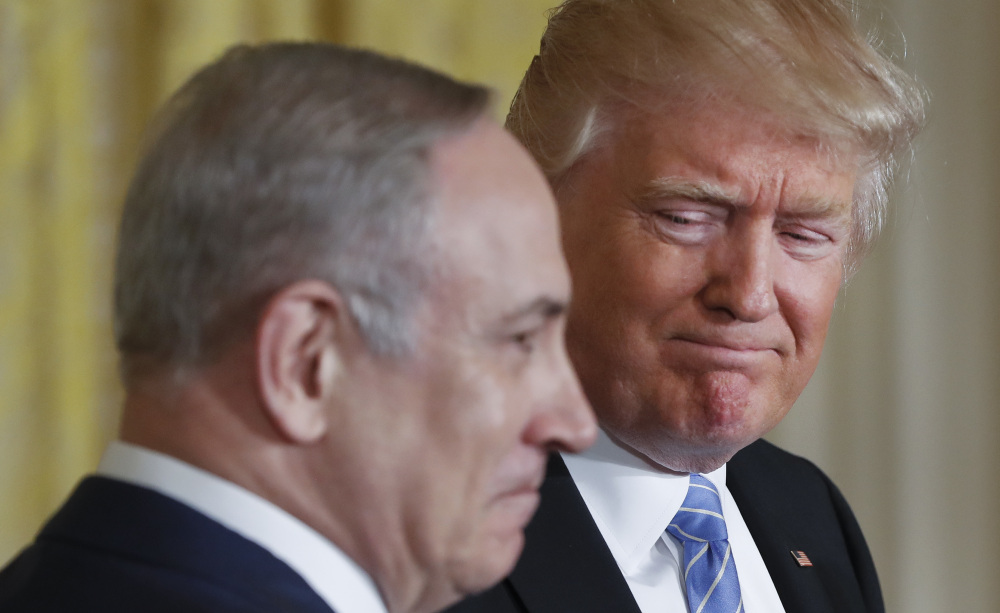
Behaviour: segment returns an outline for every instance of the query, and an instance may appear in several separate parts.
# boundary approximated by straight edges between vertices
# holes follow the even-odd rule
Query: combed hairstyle
[[[425,68],[369,52],[316,43],[277,43],[258,46],[236,46],[196,74],[168,101],[155,120],[126,198],[119,233],[114,287],[115,333],[125,383],[140,368],[168,366],[178,373],[211,359],[231,340],[252,335],[262,308],[279,289],[301,279],[324,279],[340,291],[368,344],[379,353],[405,353],[413,343],[409,316],[432,269],[426,237],[433,220],[429,149],[440,140],[463,132],[488,111],[491,96],[485,88],[459,83]]]
[[[860,9],[850,0],[567,0],[551,12],[539,53],[530,65],[512,104],[506,125],[531,152],[555,187],[576,162],[604,141],[625,112],[667,112],[670,104],[696,105],[719,99],[760,111],[795,135],[810,137],[829,150],[858,152],[862,158],[853,211],[853,232],[845,261],[846,274],[850,274],[874,243],[885,221],[890,180],[924,122],[925,93],[920,85],[885,55],[873,35],[865,36],[859,26]]]

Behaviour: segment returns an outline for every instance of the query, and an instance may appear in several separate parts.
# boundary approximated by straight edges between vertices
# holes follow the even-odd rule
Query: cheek
[[[617,327],[635,325],[643,326],[673,309],[686,298],[695,294],[704,277],[700,256],[649,238],[639,231],[622,234],[603,247],[596,247],[578,256],[570,264],[574,298],[571,307],[579,313],[586,313],[590,319],[608,320]]]
[[[495,433],[505,427],[505,412],[506,392],[500,382],[483,370],[480,360],[469,351],[437,360],[433,369],[425,374],[426,382],[439,382],[425,402],[426,418],[422,426],[425,444],[418,458],[413,458],[411,470],[422,471],[432,487],[448,492],[443,497],[450,505],[459,506],[466,504],[481,488],[483,464],[496,461],[497,453],[494,443]],[[450,513],[442,508],[440,513]]]
[[[831,265],[820,271],[812,270],[800,270],[784,284],[783,301],[785,305],[785,316],[795,337],[798,351],[805,353],[801,357],[813,362],[818,361],[829,325],[841,283],[841,272],[838,264],[835,268]]]
[[[459,375],[464,383],[462,392],[451,400],[452,409],[439,427],[446,434],[439,439],[452,451],[444,458],[452,463],[451,469],[466,470],[473,495],[486,488],[486,483],[502,464],[502,460],[518,443],[531,396],[519,379],[506,372],[496,372],[507,369],[493,365],[489,368],[468,368]]]
[[[623,284],[622,291],[626,296],[631,296],[632,302],[648,311],[663,313],[668,312],[691,300],[706,284],[706,265],[704,252],[660,243],[654,243],[646,246],[631,264],[630,285]]]
[[[461,429],[453,431],[452,453],[443,458],[448,462],[442,469],[460,475],[451,482],[452,507],[447,511],[452,517],[450,524],[453,557],[471,573],[475,574],[498,564],[503,567],[489,582],[493,582],[510,570],[520,549],[521,530],[538,502],[529,496],[511,496],[511,491],[523,486],[527,475],[533,475],[538,461],[532,449],[521,443],[521,433],[524,428],[524,412],[530,398],[507,389],[505,393],[485,395],[476,399],[478,406],[468,406],[469,417]],[[516,544],[513,552],[503,552],[504,548]]]

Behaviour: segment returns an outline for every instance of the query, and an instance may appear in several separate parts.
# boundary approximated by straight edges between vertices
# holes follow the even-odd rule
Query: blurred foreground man
[[[429,612],[490,586],[510,571],[524,543],[522,531],[535,509],[549,449],[578,450],[591,442],[597,430],[563,348],[563,320],[571,286],[559,249],[556,210],[544,178],[517,142],[486,117],[488,92],[402,62],[326,45],[283,44],[236,48],[189,80],[162,111],[128,194],[120,231],[115,290],[116,332],[126,392],[120,441],[111,445],[96,475],[86,479],[28,549],[0,574],[0,611],[13,612]]]
[[[882,597],[872,559],[852,512],[835,486],[813,465],[760,440],[788,412],[817,366],[838,289],[869,250],[882,224],[891,174],[923,122],[923,94],[914,81],[874,49],[857,28],[850,3],[835,0],[567,0],[555,12],[511,110],[508,125],[544,168],[559,203],[564,246],[574,287],[567,332],[569,353],[604,433],[582,457],[555,457],[549,468],[539,513],[528,528],[526,549],[514,572],[500,587],[463,605],[459,610],[597,613],[831,612],[883,611]]]

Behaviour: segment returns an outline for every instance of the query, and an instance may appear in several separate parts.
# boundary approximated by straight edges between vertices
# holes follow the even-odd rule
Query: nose
[[[593,444],[597,433],[597,423],[593,412],[584,394],[564,349],[560,349],[555,369],[549,381],[551,385],[549,393],[537,403],[534,417],[524,433],[526,443],[553,451],[580,452]]]
[[[767,229],[749,230],[743,235],[716,247],[708,256],[708,280],[701,293],[703,303],[709,310],[725,313],[734,320],[749,322],[761,321],[778,310],[778,303],[775,291],[773,252],[773,239],[771,231]]]

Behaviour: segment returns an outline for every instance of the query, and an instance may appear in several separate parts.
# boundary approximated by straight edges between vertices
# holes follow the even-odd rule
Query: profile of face
[[[470,132],[434,145],[431,158],[434,179],[432,237],[433,280],[414,317],[419,339],[412,354],[397,358],[371,357],[369,416],[380,410],[387,418],[380,426],[383,443],[368,453],[381,468],[376,487],[394,493],[405,546],[428,575],[427,601],[440,608],[464,595],[488,588],[510,572],[523,546],[523,530],[537,506],[549,450],[579,451],[593,442],[597,424],[569,361],[564,344],[565,313],[570,296],[570,279],[560,250],[557,211],[546,180],[519,144],[497,125],[481,120]]]
[[[631,112],[597,149],[585,156],[556,187],[565,251],[575,291],[568,319],[567,346],[587,396],[609,435],[662,467],[679,472],[704,472],[718,467],[740,449],[765,434],[785,416],[816,368],[843,273],[843,261],[851,230],[851,208],[857,173],[856,154],[823,152],[814,140],[793,136],[746,110],[715,102],[695,110],[675,106],[662,113]]]

